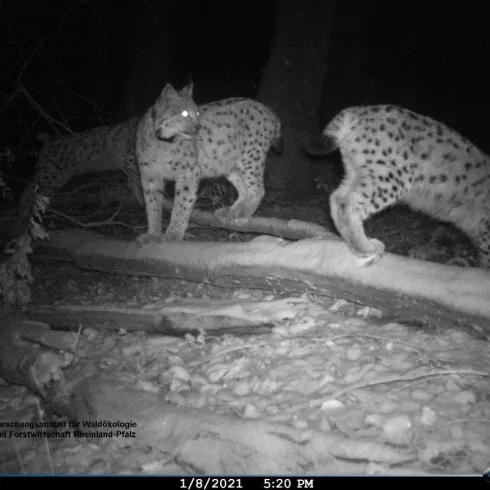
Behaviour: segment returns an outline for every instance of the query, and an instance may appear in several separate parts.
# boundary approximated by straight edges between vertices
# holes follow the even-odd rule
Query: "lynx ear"
[[[181,89],[179,93],[182,96],[192,98],[193,92],[193,82],[189,82],[189,84],[188,84]]]
[[[161,93],[160,98],[164,100],[170,98],[172,98],[178,96],[177,92],[172,85],[167,83]]]

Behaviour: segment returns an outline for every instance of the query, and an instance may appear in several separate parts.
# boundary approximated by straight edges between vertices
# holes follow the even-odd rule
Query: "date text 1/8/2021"
[[[290,477],[261,477],[251,476],[249,477],[195,477],[179,478],[180,483],[179,488],[182,490],[235,490],[259,489],[272,490],[314,489],[314,478]]]

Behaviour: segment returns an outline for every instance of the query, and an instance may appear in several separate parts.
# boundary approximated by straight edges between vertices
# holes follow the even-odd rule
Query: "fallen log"
[[[298,294],[306,292],[346,299],[381,309],[396,317],[442,327],[459,324],[474,327],[490,334],[490,275],[488,271],[472,268],[453,267],[387,254],[377,263],[369,267],[363,267],[359,259],[352,255],[343,241],[334,236],[330,239],[307,239],[293,242],[271,237],[259,237],[247,243],[182,242],[153,243],[140,248],[135,242],[110,239],[77,231],[52,231],[50,240],[38,243],[33,259],[74,261],[80,268],[127,275],[150,276],[184,279],[227,287],[251,287],[267,289],[279,289]]]
[[[272,217],[255,216],[231,224],[222,222],[216,218],[213,212],[205,211],[198,209],[194,209],[191,218],[192,223],[208,227],[219,228],[246,233],[254,233],[271,235],[292,240],[296,240],[305,238],[324,237],[334,239],[340,239],[336,234],[317,224],[299,220],[288,220]],[[173,202],[164,198],[163,206],[170,214],[173,207]]]
[[[132,446],[133,450],[142,449],[154,451],[160,458],[173,460],[199,474],[299,474],[307,467],[311,473],[366,472],[365,464],[347,463],[345,457],[368,461],[401,464],[414,458],[412,451],[397,450],[382,443],[365,442],[323,432],[297,429],[287,425],[258,420],[248,420],[235,416],[216,413],[206,410],[175,406],[166,402],[165,393],[146,392],[116,381],[109,375],[84,375],[81,362],[76,382],[60,382],[49,401],[54,411],[65,415],[78,424],[75,435],[92,439],[111,438],[114,445]],[[88,373],[94,373],[90,363],[86,363]],[[106,428],[111,423],[117,423],[117,427]]]
[[[235,299],[225,300],[213,300],[185,299],[170,305],[153,304],[142,307],[121,307],[109,305],[99,306],[62,305],[55,307],[41,307],[29,311],[39,321],[48,322],[53,329],[75,331],[82,325],[86,327],[103,328],[129,331],[143,331],[154,334],[181,336],[188,333],[197,335],[204,330],[208,335],[232,334],[237,335],[256,335],[270,332],[277,320],[277,311],[282,312],[281,320],[285,317],[293,318],[296,313],[293,309],[305,309],[305,302],[289,298],[272,301],[240,300]]]

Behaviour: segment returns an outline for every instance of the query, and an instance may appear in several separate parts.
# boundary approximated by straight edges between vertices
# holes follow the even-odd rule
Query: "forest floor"
[[[364,448],[355,452],[347,442],[341,456],[330,456],[310,462],[306,474],[480,474],[490,466],[490,353],[487,342],[474,338],[450,325],[444,330],[398,323],[373,309],[334,298],[307,296],[292,299],[280,290],[234,289],[173,279],[130,277],[79,270],[72,264],[33,262],[32,302],[28,309],[44,305],[127,305],[170,304],[189,299],[246,301],[303,300],[305,307],[290,317],[276,322],[269,334],[241,336],[192,336],[159,338],[139,333],[100,331],[82,334],[80,348],[85,348],[100,370],[119,374],[141,389],[164,394],[167,401],[178,406],[208,409],[217,414],[231,414],[240,418],[286,424],[298,430],[337,435]],[[61,439],[1,438],[0,443],[0,473],[115,474],[188,474],[207,471],[206,464],[169,454],[156,454],[150,451],[128,453],[108,439],[89,441],[72,438]],[[463,235],[446,225],[435,225],[431,219],[397,206],[367,223],[367,234],[381,239],[389,252],[446,263],[458,258],[472,264],[474,252]],[[320,193],[307,200],[265,202],[258,215],[299,219],[329,226],[325,195]],[[38,399],[23,387],[0,384],[0,421],[35,421],[44,418]],[[129,239],[144,229],[144,212],[122,212],[117,219],[133,226],[134,230],[111,224],[93,231]],[[188,240],[247,241],[255,235],[190,226]],[[393,450],[407,456],[402,462],[390,456]]]

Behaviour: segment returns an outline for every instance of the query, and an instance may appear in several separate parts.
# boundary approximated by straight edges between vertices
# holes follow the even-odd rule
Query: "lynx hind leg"
[[[227,223],[233,223],[243,219],[248,219],[255,213],[261,202],[265,193],[263,181],[263,171],[249,172],[243,172],[235,170],[226,176],[229,181],[234,185],[239,196],[232,206],[219,209],[215,211],[215,216],[221,221]]]
[[[186,176],[176,179],[175,186],[175,194],[173,207],[170,222],[165,234],[165,240],[178,241],[183,240],[187,229],[194,205],[197,199],[198,186],[199,182],[199,176],[194,173]]]
[[[330,203],[331,215],[339,233],[351,250],[355,255],[364,259],[369,259],[365,265],[372,265],[380,260],[385,248],[382,242],[374,238],[368,238],[364,232],[363,222],[367,217],[362,207],[362,201],[357,193],[352,191],[347,191],[341,187],[330,196]]]
[[[371,169],[361,162],[358,163],[348,155],[343,155],[346,174],[344,180],[337,190],[333,192],[330,198],[330,205],[331,215],[338,231],[355,255],[370,260],[364,265],[371,265],[377,262],[381,257],[385,248],[382,242],[374,238],[368,238],[365,233],[363,223],[369,216],[395,203],[400,197],[400,191],[393,190],[393,185],[386,177],[383,184],[376,178],[374,169],[384,173],[384,168]]]

